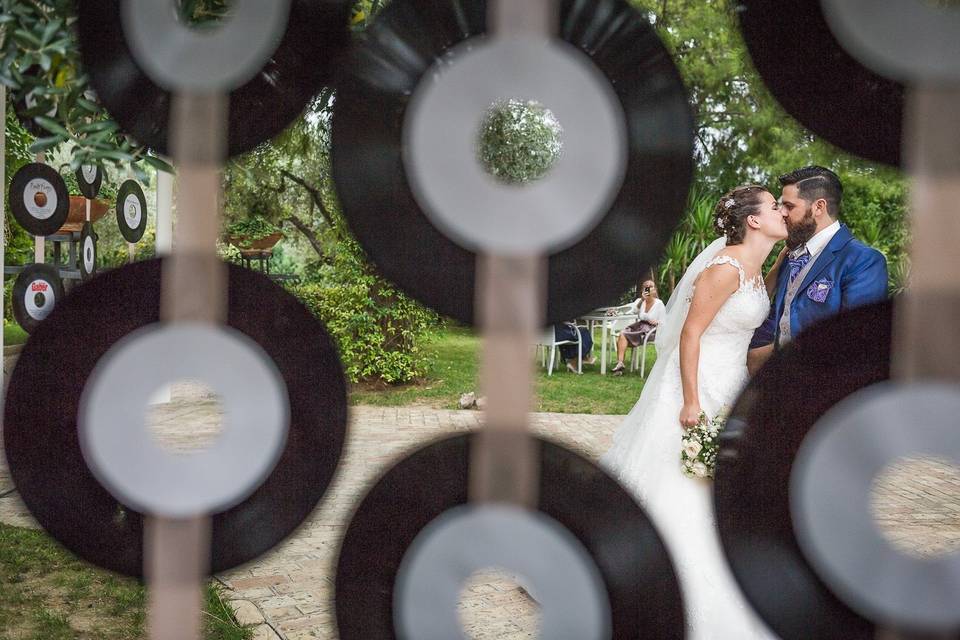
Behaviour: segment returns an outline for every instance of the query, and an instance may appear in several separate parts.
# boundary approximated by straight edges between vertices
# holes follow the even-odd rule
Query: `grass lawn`
[[[4,322],[4,339],[3,343],[5,346],[25,343],[29,335],[17,324],[11,324]]]
[[[404,405],[423,405],[456,410],[460,394],[478,390],[478,374],[481,340],[468,328],[445,328],[425,347],[432,355],[432,362],[424,379],[412,384],[392,386],[382,385],[355,385],[351,393],[351,404],[399,406]],[[545,370],[536,360],[536,394],[534,411],[546,412],[606,414],[627,414],[639,397],[643,384],[638,372],[627,372],[621,377],[610,376],[609,371],[615,361],[615,350],[608,345],[608,375],[600,376],[600,355],[599,332],[593,349],[598,361],[595,365],[583,367],[584,373],[578,376],[568,372],[561,362],[549,378]],[[647,356],[647,373],[655,360],[655,349],[650,345]],[[534,350],[532,344],[527,357],[533,362]]]
[[[0,524],[0,640],[70,640],[77,639],[116,640],[145,638],[146,589],[135,581],[96,568],[76,558],[42,532]],[[219,584],[211,583],[206,588],[206,608],[204,615],[204,640],[248,640],[252,635],[252,630],[238,626],[222,597]]]

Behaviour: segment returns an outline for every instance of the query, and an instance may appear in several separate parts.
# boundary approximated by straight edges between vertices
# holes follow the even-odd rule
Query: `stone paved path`
[[[441,435],[476,428],[480,423],[481,413],[417,408],[354,407],[351,411],[351,427],[342,462],[330,490],[311,518],[297,533],[263,558],[219,577],[229,589],[239,619],[257,625],[255,638],[299,640],[309,638],[335,638],[332,580],[338,546],[349,516],[367,486],[401,455]],[[874,507],[881,525],[902,548],[925,556],[960,549],[960,477],[945,465],[927,462],[911,462],[881,479]],[[509,640],[536,637],[537,608],[521,589],[501,576],[493,574],[478,577],[466,586],[459,610],[470,637],[480,639],[496,638]],[[214,400],[186,386],[174,390],[174,402],[159,406],[151,418],[156,428],[189,425],[194,435],[189,437],[181,427],[160,435],[170,446],[190,448],[198,432],[208,436],[216,433],[219,416]],[[608,447],[612,433],[622,417],[561,414],[533,414],[533,429],[593,458]],[[12,489],[12,483],[0,458],[0,515],[0,521],[21,526],[35,526]]]

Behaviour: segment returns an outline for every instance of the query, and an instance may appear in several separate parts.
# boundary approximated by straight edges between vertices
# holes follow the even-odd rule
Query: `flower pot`
[[[242,236],[228,236],[227,242],[235,246],[243,252],[247,251],[262,252],[270,251],[283,237],[282,232],[277,232],[256,240],[249,240]]]
[[[73,232],[79,232],[86,220],[86,205],[87,199],[82,196],[70,196],[70,207],[67,220],[56,233],[61,234]],[[95,222],[104,216],[109,209],[110,203],[104,200],[96,199],[91,201],[91,222]]]

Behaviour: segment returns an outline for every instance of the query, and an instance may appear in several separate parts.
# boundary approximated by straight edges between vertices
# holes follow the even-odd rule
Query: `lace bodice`
[[[736,336],[748,346],[755,329],[762,323],[769,313],[770,303],[764,284],[759,275],[749,280],[747,279],[743,268],[733,256],[723,255],[716,257],[708,263],[704,270],[715,265],[728,264],[738,269],[739,279],[739,287],[722,306],[705,332],[702,341],[720,336]]]
[[[713,415],[723,407],[731,405],[748,379],[746,356],[754,331],[761,325],[769,313],[770,303],[763,281],[759,276],[747,280],[742,265],[732,256],[722,255],[714,258],[704,267],[704,271],[714,265],[729,264],[739,271],[739,287],[724,303],[701,337],[698,382],[701,406],[709,415]],[[665,387],[680,390],[679,348],[669,356],[677,364],[665,374]]]

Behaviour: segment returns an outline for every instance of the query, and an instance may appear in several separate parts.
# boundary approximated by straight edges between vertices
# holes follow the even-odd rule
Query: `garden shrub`
[[[438,320],[437,315],[406,296],[374,272],[353,239],[346,239],[341,242],[330,269],[324,269],[324,278],[290,286],[291,290],[326,326],[336,343],[348,379],[352,382],[378,380],[388,383],[403,383],[425,375],[429,355],[422,349],[422,342],[429,337]]]

